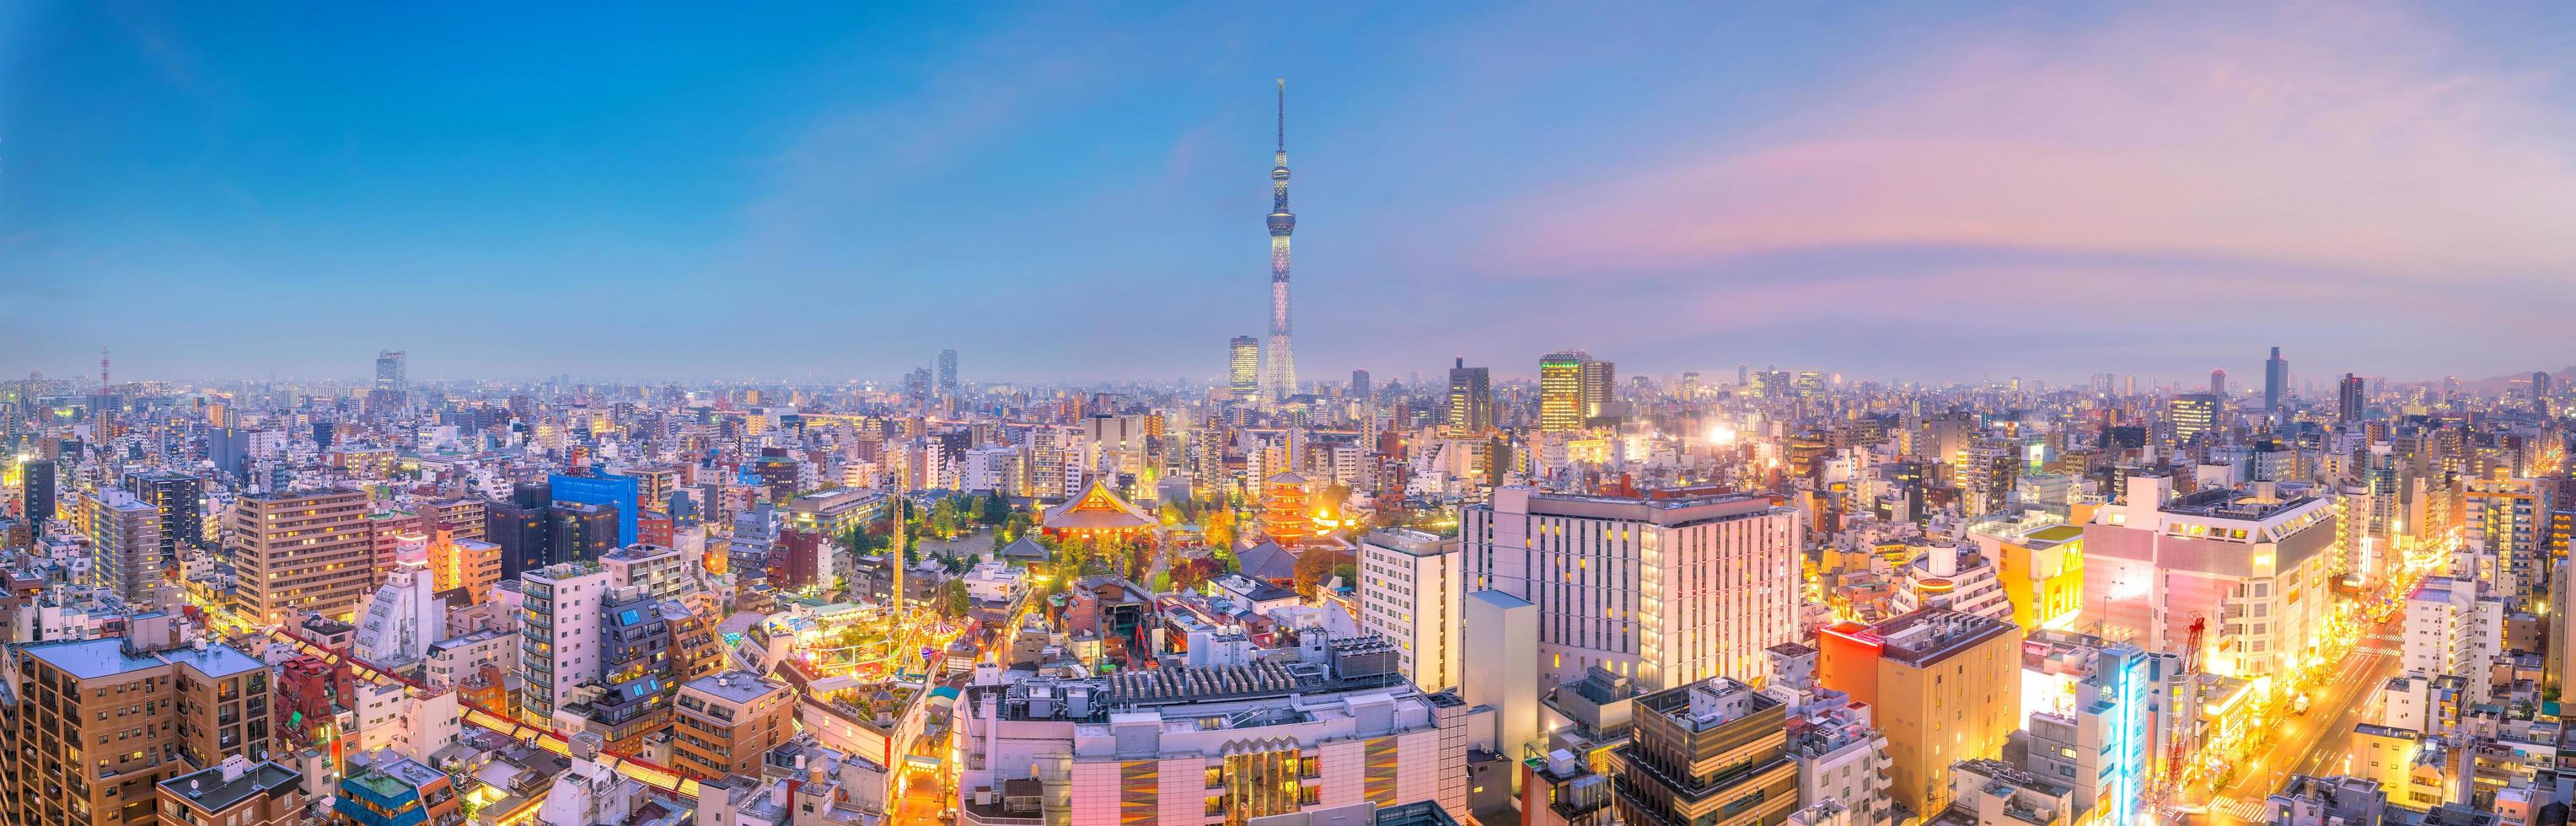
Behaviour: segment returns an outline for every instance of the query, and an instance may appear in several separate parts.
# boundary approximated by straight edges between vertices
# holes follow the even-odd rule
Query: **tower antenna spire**
[[[1277,138],[1277,151],[1284,156],[1284,123],[1285,119],[1284,110],[1284,89],[1285,83],[1284,78],[1277,79],[1278,95]]]

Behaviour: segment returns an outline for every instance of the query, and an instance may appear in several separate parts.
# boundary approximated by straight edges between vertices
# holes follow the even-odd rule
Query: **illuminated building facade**
[[[1539,361],[1540,402],[1540,429],[1544,432],[1572,432],[1582,429],[1586,417],[1583,374],[1588,357],[1580,352],[1560,352],[1543,356]]]
[[[1258,340],[1248,336],[1237,336],[1229,341],[1228,388],[1233,397],[1239,399],[1252,399],[1260,392],[1260,346]]]
[[[0,693],[0,731],[11,746],[0,758],[0,811],[20,826],[80,826],[98,823],[148,824],[156,821],[156,783],[200,766],[215,766],[232,757],[264,759],[272,752],[271,670],[259,660],[225,645],[194,646],[175,638],[171,615],[155,614],[153,623],[140,616],[129,637],[31,644],[8,648],[0,673],[10,690]],[[165,710],[148,716],[132,713],[147,703]]]
[[[1244,824],[1256,818],[1364,803],[1386,806],[1429,799],[1452,811],[1466,811],[1468,706],[1453,693],[1424,694],[1402,682],[1380,640],[1335,641],[1308,659],[1286,664],[1164,668],[1083,680],[1037,679],[968,687],[951,714],[963,768],[957,783],[961,825],[1029,824],[1046,813],[1068,826],[1153,823]]]
[[[1541,676],[1551,684],[1579,679],[1595,664],[1653,691],[1719,676],[1757,683],[1769,672],[1767,647],[1795,639],[1802,591],[1798,586],[1799,523],[1797,513],[1757,494],[1651,497],[1603,497],[1544,493],[1522,485],[1498,488],[1489,503],[1467,506],[1460,514],[1466,590],[1499,590],[1537,606]]]
[[[2007,514],[1970,524],[1969,537],[2000,565],[1999,575],[2015,624],[2028,631],[2042,627],[2070,627],[2082,611],[2084,575],[2083,528],[2046,511],[2033,510]]]
[[[2216,430],[2224,403],[2219,397],[2207,394],[2181,394],[2174,397],[2168,405],[2168,422],[2176,444],[2189,444]]]
[[[1358,560],[1359,623],[1364,630],[1384,636],[1397,644],[1399,670],[1422,690],[1437,691],[1455,687],[1459,681],[1463,564],[1458,539],[1406,528],[1383,528],[1360,538]]]
[[[1266,478],[1262,489],[1260,527],[1263,534],[1283,545],[1290,545],[1316,537],[1319,533],[1308,489],[1309,481],[1304,476],[1291,472],[1283,471]]]
[[[1633,701],[1634,741],[1619,748],[1616,761],[1621,771],[1617,792],[1620,820],[1642,826],[1688,826],[1696,824],[1779,824],[1800,807],[1798,765],[1788,752],[1787,711],[1782,702],[1734,680],[1715,678],[1640,696]]]
[[[2495,468],[2489,478],[2468,480],[2463,491],[2465,506],[2466,552],[2477,555],[2480,579],[2492,585],[2497,592],[2533,601],[2545,597],[2547,576],[2552,563],[2548,550],[2553,488],[2531,479],[2508,478],[2504,468]]]
[[[1466,367],[1462,357],[1457,359],[1449,374],[1446,420],[1448,433],[1452,438],[1480,435],[1494,427],[1493,395],[1488,367]]]
[[[2084,625],[2101,627],[2101,635],[2153,650],[2182,649],[2194,638],[2201,639],[2201,663],[2210,673],[2247,678],[2289,672],[2305,664],[2326,628],[2340,556],[2336,551],[2335,507],[2331,499],[2301,494],[2283,498],[2266,482],[2245,490],[2215,488],[2173,499],[2170,477],[2150,473],[2132,473],[2122,501],[2101,507],[2084,529]]]
[[[242,610],[256,622],[285,624],[301,611],[342,619],[352,616],[374,580],[372,538],[367,523],[368,492],[348,490],[252,494],[237,499],[227,544],[240,578],[236,593]]]
[[[1948,804],[1950,766],[1960,760],[1998,756],[2008,736],[2019,728],[2021,713],[2021,630],[2010,622],[1932,608],[1871,625],[1848,621],[1829,626],[1818,633],[1818,683],[1872,707],[1879,727],[1888,735],[1892,799],[1915,813],[1938,812]]]

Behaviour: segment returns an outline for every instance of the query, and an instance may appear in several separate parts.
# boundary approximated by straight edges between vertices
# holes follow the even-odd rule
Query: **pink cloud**
[[[2160,6],[2084,33],[1988,34],[1876,72],[1738,146],[1677,151],[1610,179],[1532,198],[1505,217],[1495,245],[1512,271],[1586,274],[1608,269],[1661,269],[1766,252],[1859,245],[1929,244],[2090,255],[2191,257],[2427,279],[2522,276],[2576,269],[2576,119],[2542,101],[2539,78],[2477,63],[2446,36],[2412,20],[2338,7],[2250,7],[2218,11],[2232,19],[2177,20],[2178,7]]]

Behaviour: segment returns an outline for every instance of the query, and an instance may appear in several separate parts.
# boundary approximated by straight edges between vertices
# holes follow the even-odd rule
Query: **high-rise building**
[[[111,590],[128,601],[139,603],[151,600],[162,577],[159,534],[160,522],[156,509],[124,490],[108,489],[81,497],[82,521],[88,529],[90,560],[88,585]]]
[[[1588,414],[1585,375],[1588,356],[1578,351],[1554,353],[1541,357],[1539,364],[1540,401],[1540,429],[1544,432],[1571,432],[1581,430]]]
[[[1351,375],[1350,388],[1350,397],[1357,399],[1366,399],[1371,397],[1373,389],[1371,374],[1365,370],[1354,370]]]
[[[640,485],[634,477],[610,474],[580,476],[553,474],[548,481],[554,501],[614,508],[616,516],[616,544],[620,547],[638,542]]]
[[[1449,373],[1447,424],[1449,435],[1454,438],[1480,435],[1493,428],[1493,399],[1488,368],[1465,366],[1460,356]]]
[[[45,524],[57,515],[56,478],[56,463],[51,459],[34,459],[25,462],[21,469],[26,512],[34,530],[41,532]]]
[[[2214,435],[2221,413],[2222,404],[2221,397],[2208,394],[2179,394],[2168,404],[2168,420],[2176,444],[2188,444],[2205,435]]]
[[[1584,416],[1588,418],[1607,414],[1616,397],[1616,382],[1614,364],[1608,361],[1593,359],[1586,356],[1582,365],[1581,374],[1582,391],[1581,398]]]
[[[2280,347],[2272,347],[2266,363],[2265,384],[2265,408],[2267,414],[2277,418],[2287,400],[2289,371],[2288,363],[2281,355]]]
[[[957,369],[957,351],[953,349],[942,349],[937,357],[937,394],[942,398],[959,396],[960,386]]]
[[[611,576],[595,562],[557,564],[522,574],[522,634],[526,639],[521,660],[524,683],[521,699],[523,719],[531,725],[552,726],[556,710],[573,703],[580,685],[597,681],[602,660],[599,648],[601,607],[608,595]]]
[[[408,391],[407,372],[407,352],[385,350],[380,352],[376,359],[374,389],[394,394],[397,398]]]
[[[1949,768],[1958,761],[1998,756],[2008,736],[2018,729],[2021,716],[2021,630],[2009,621],[1928,608],[1871,625],[1848,621],[1826,627],[1818,635],[1818,682],[1870,706],[1889,741],[1891,797],[1913,812],[1939,812],[1949,804]]]
[[[372,538],[367,522],[368,492],[344,490],[274,492],[244,496],[235,502],[233,525],[225,540],[238,574],[237,597],[241,610],[258,623],[286,624],[303,611],[344,620],[352,616],[374,580]]]
[[[1784,703],[1733,679],[1711,678],[1637,697],[1633,702],[1634,740],[1619,749],[1618,807],[1622,821],[1643,826],[1681,826],[1716,823],[1773,825],[1786,822],[1790,813],[1800,808],[1798,766],[1786,749],[1788,721]]]
[[[195,547],[203,539],[203,478],[187,473],[166,470],[128,471],[121,479],[122,487],[157,511],[160,524],[157,564],[163,566],[175,565],[182,549]]]
[[[1407,528],[1384,528],[1367,533],[1359,543],[1357,586],[1361,628],[1395,641],[1399,671],[1427,692],[1454,688],[1459,681],[1463,568],[1458,540]]]
[[[1229,352],[1228,387],[1234,399],[1250,399],[1260,392],[1260,343],[1251,336],[1237,336],[1229,341]]]
[[[1288,183],[1290,177],[1284,143],[1284,78],[1278,81],[1278,142],[1273,170],[1274,210],[1266,216],[1266,224],[1272,239],[1271,320],[1268,340],[1263,351],[1260,392],[1273,399],[1285,397],[1295,391],[1296,381],[1291,342],[1290,305],[1290,239],[1297,221],[1289,208]]]
[[[1796,512],[1758,494],[1626,498],[1549,494],[1522,485],[1497,488],[1490,502],[1462,509],[1461,534],[1468,590],[1494,589],[1530,602],[1538,609],[1540,671],[1549,684],[1581,678],[1595,664],[1653,691],[1720,676],[1758,683],[1770,668],[1765,648],[1795,639],[1802,591],[1799,584],[1800,523]]]
[[[2545,596],[2551,563],[2549,531],[2555,488],[2532,479],[2508,477],[2508,468],[2495,468],[2487,478],[2467,480],[2464,486],[2466,543],[2464,553],[2475,555],[2478,579],[2491,585],[2498,594],[2532,600]]]
[[[2209,390],[2209,395],[2222,399],[2227,398],[2226,372],[2222,369],[2215,369],[2210,373]]]
[[[2530,381],[2530,389],[2533,411],[2544,416],[2550,415],[2554,409],[2552,404],[2555,392],[2554,376],[2546,371],[2537,371],[2532,374]]]
[[[2338,411],[2340,421],[2351,424],[2361,423],[2364,414],[2365,400],[2365,381],[2353,374],[2347,373],[2340,381],[2338,387]]]
[[[272,682],[267,664],[227,645],[193,645],[171,624],[176,615],[161,614],[129,628],[128,637],[27,644],[10,648],[0,671],[11,690],[0,694],[0,740],[12,745],[0,758],[0,816],[19,826],[86,826],[90,824],[151,824],[176,812],[157,812],[156,784],[200,766],[219,766],[228,758],[266,759],[272,750]]]

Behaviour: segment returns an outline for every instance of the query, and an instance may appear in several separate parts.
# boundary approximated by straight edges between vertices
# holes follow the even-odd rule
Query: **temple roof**
[[[1152,526],[1157,522],[1151,515],[1110,492],[1101,479],[1095,479],[1087,490],[1078,498],[1061,506],[1049,509],[1042,526],[1049,530],[1133,530]]]

